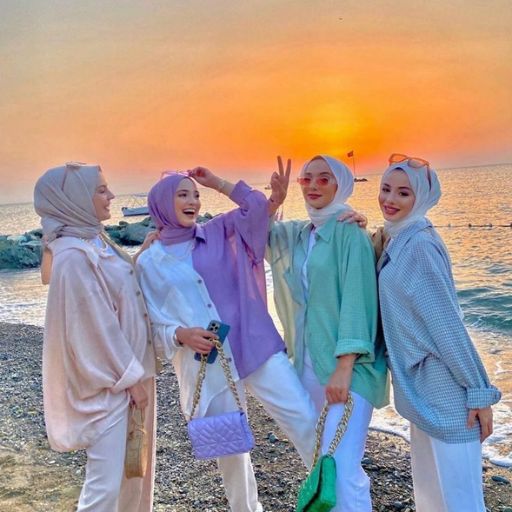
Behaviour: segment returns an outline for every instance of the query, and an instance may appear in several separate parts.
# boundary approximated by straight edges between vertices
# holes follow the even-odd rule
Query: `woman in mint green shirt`
[[[340,512],[371,512],[370,482],[361,465],[369,425],[373,408],[386,405],[388,398],[388,380],[383,345],[376,343],[378,308],[374,250],[368,237],[357,225],[339,222],[338,216],[351,208],[345,205],[353,190],[353,176],[344,164],[329,156],[316,156],[303,166],[299,179],[310,221],[275,222],[270,228],[268,260],[272,268],[277,312],[283,325],[286,342],[300,378],[320,413],[326,399],[330,405],[321,449],[326,452],[341,416],[350,391],[354,401],[354,408],[345,434],[334,456],[337,464],[337,506],[332,510]]]

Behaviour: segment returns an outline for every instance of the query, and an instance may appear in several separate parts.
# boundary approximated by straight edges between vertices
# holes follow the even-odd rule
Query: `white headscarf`
[[[384,173],[381,180],[381,185],[388,176],[394,171],[401,170],[407,174],[412,189],[415,195],[415,201],[412,209],[406,217],[398,221],[384,221],[384,231],[392,238],[396,237],[401,231],[418,220],[425,218],[426,212],[437,204],[441,196],[441,187],[435,170],[430,167],[430,172],[428,172],[427,167],[416,168],[412,167],[405,160],[404,162],[394,163],[389,166]]]
[[[325,161],[335,178],[338,186],[334,197],[330,204],[322,208],[318,209],[311,206],[306,203],[306,209],[312,223],[315,227],[319,227],[329,220],[332,216],[353,209],[345,203],[353,192],[354,180],[352,173],[346,165],[337,159],[324,155],[317,155],[307,162],[303,167],[301,173],[301,177],[305,173],[308,165],[314,160],[321,159]]]
[[[94,238],[103,231],[103,227],[96,214],[93,202],[93,197],[98,186],[101,169],[99,165],[88,165],[76,163],[70,163],[63,166],[50,169],[43,174],[36,183],[34,194],[34,206],[36,211],[41,218],[43,233],[48,243],[61,236],[71,236],[88,239]]]

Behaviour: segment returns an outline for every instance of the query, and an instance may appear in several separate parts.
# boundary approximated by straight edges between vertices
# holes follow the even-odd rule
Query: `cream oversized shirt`
[[[53,255],[52,274],[48,296],[43,351],[43,389],[45,418],[49,443],[54,450],[65,451],[86,448],[95,443],[99,436],[125,412],[130,399],[127,389],[139,381],[155,375],[155,361],[145,305],[132,265],[117,255],[75,237],[61,237],[49,244]]]

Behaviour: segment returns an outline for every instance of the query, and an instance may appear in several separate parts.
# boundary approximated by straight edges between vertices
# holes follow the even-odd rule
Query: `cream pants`
[[[482,474],[481,445],[479,440],[471,442],[456,444],[449,444],[430,436],[411,423],[410,427],[411,443],[411,460],[415,501],[417,512],[486,512],[483,497]]]
[[[148,461],[145,478],[124,479],[124,465],[128,420],[128,408],[103,434],[96,443],[87,449],[86,478],[80,495],[77,512],[148,512],[152,511],[155,461],[155,419],[156,415],[155,392],[155,383],[153,378],[143,381],[149,399],[149,403],[145,410],[145,426],[148,437]]]

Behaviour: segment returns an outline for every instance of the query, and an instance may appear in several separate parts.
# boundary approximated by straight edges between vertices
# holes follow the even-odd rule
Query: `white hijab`
[[[381,180],[381,186],[384,181],[392,172],[401,171],[405,172],[410,182],[413,191],[415,195],[415,201],[412,209],[406,217],[398,221],[384,221],[384,230],[391,238],[395,238],[402,230],[421,219],[425,219],[426,212],[437,204],[441,196],[441,187],[435,170],[431,168],[429,174],[426,166],[419,168],[413,168],[405,161],[403,162],[391,164],[384,173]],[[428,178],[430,173],[430,183]]]
[[[312,224],[316,227],[323,225],[333,216],[353,209],[345,203],[353,192],[354,180],[352,173],[346,165],[337,159],[324,155],[317,155],[307,162],[303,167],[301,173],[301,177],[305,173],[308,166],[313,160],[321,159],[325,161],[335,178],[338,186],[334,197],[330,204],[320,209],[315,208],[307,204],[305,206]]]

